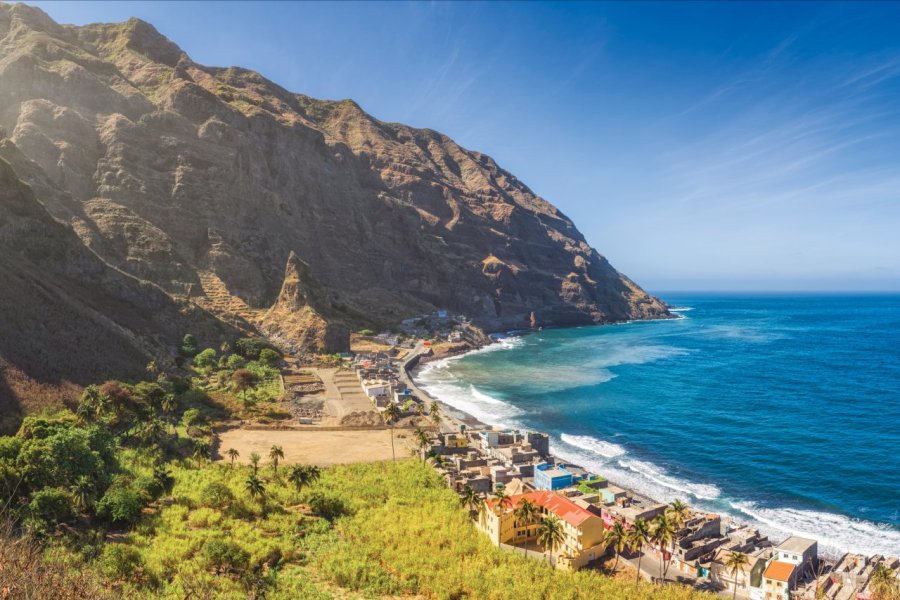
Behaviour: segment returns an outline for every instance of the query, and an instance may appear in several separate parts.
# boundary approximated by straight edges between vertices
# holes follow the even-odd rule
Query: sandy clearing
[[[238,449],[240,456],[236,462],[249,463],[250,454],[257,451],[262,457],[261,464],[267,464],[269,451],[274,444],[282,446],[285,456],[281,464],[300,463],[322,466],[360,462],[372,462],[392,459],[390,434],[388,430],[328,431],[306,430],[261,430],[231,429],[220,434],[219,454],[227,460],[226,452],[230,448]],[[411,432],[396,430],[394,443],[397,459],[410,457]]]

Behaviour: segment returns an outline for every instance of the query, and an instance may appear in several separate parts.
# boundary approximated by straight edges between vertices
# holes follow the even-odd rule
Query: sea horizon
[[[534,428],[551,433],[554,455],[607,477],[613,482],[664,502],[679,499],[756,527],[776,541],[793,534],[818,539],[824,553],[896,554],[900,546],[900,478],[889,469],[900,439],[889,427],[900,413],[900,403],[890,392],[900,381],[900,293],[888,292],[655,292],[680,315],[679,319],[518,332],[487,348],[425,364],[416,377],[424,389],[449,406],[490,425]],[[848,448],[847,437],[867,441]],[[880,361],[870,359],[880,347]]]

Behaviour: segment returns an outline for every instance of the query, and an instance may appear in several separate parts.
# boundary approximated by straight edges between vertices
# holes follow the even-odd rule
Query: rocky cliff
[[[527,326],[599,323],[667,316],[666,307],[618,272],[588,244],[568,218],[484,154],[463,148],[438,132],[378,121],[351,101],[323,101],[287,91],[250,70],[201,66],[148,24],[139,20],[79,27],[56,24],[40,10],[22,5],[0,5],[0,158],[6,158],[49,214],[72,231],[79,242],[112,269],[153,285],[173,301],[196,305],[234,326],[319,349],[343,348],[346,327],[391,325],[408,316],[443,308],[464,313],[489,331]]]

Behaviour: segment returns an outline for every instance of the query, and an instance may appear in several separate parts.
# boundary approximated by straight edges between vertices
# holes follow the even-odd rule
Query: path
[[[400,379],[413,393],[430,407],[430,401],[436,400],[426,392],[417,386],[410,374],[410,369],[413,368],[420,357],[427,354],[431,349],[424,346],[423,342],[419,341],[416,345],[405,357],[401,363],[399,374]],[[443,419],[440,430],[444,433],[458,433],[463,422],[450,415],[446,409],[443,413]]]

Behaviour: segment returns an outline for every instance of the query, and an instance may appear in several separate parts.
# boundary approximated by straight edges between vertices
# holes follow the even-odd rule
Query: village
[[[501,548],[547,562],[562,570],[588,568],[612,556],[636,569],[643,578],[653,581],[674,581],[734,597],[756,600],[826,599],[831,600],[872,600],[880,579],[900,578],[900,558],[847,554],[835,560],[820,555],[817,540],[794,536],[775,542],[754,529],[713,513],[695,510],[678,501],[668,506],[617,486],[600,475],[553,457],[548,433],[468,426],[462,421],[440,411],[439,405],[415,385],[408,372],[432,350],[420,341],[395,358],[389,353],[358,353],[348,361],[364,393],[378,411],[396,421],[408,415],[431,416],[427,438],[420,433],[414,440],[417,456],[430,462],[471,513],[474,525]],[[424,317],[403,322],[408,335],[426,335],[434,331],[426,328],[431,321]],[[545,523],[549,519],[558,525],[556,534],[548,535]],[[460,339],[460,331],[444,331],[440,335]],[[667,524],[659,535],[660,523]],[[446,313],[434,317],[446,320]]]
[[[430,360],[438,347],[440,356],[472,347],[465,321],[442,312],[404,320],[399,333],[389,332],[368,335],[334,365],[311,367],[289,360],[283,370],[286,397],[303,432],[303,445],[319,454],[292,454],[288,459],[329,464],[326,455],[339,462],[394,459],[411,453],[431,464],[470,512],[474,526],[500,548],[548,563],[561,570],[597,568],[612,559],[635,570],[644,580],[677,582],[730,597],[757,600],[825,599],[832,600],[873,600],[880,579],[900,579],[900,558],[847,554],[836,560],[820,555],[817,540],[794,536],[774,541],[749,526],[677,502],[665,505],[618,486],[601,475],[553,457],[550,436],[543,432],[492,428],[453,415],[417,386],[410,373],[421,360]],[[231,435],[258,435],[250,440],[260,452],[273,442],[283,443],[289,456],[297,439],[293,431],[254,430],[222,433],[224,445],[240,445]],[[332,450],[338,444],[345,449],[338,458]],[[547,534],[547,521],[553,521],[553,533]]]

